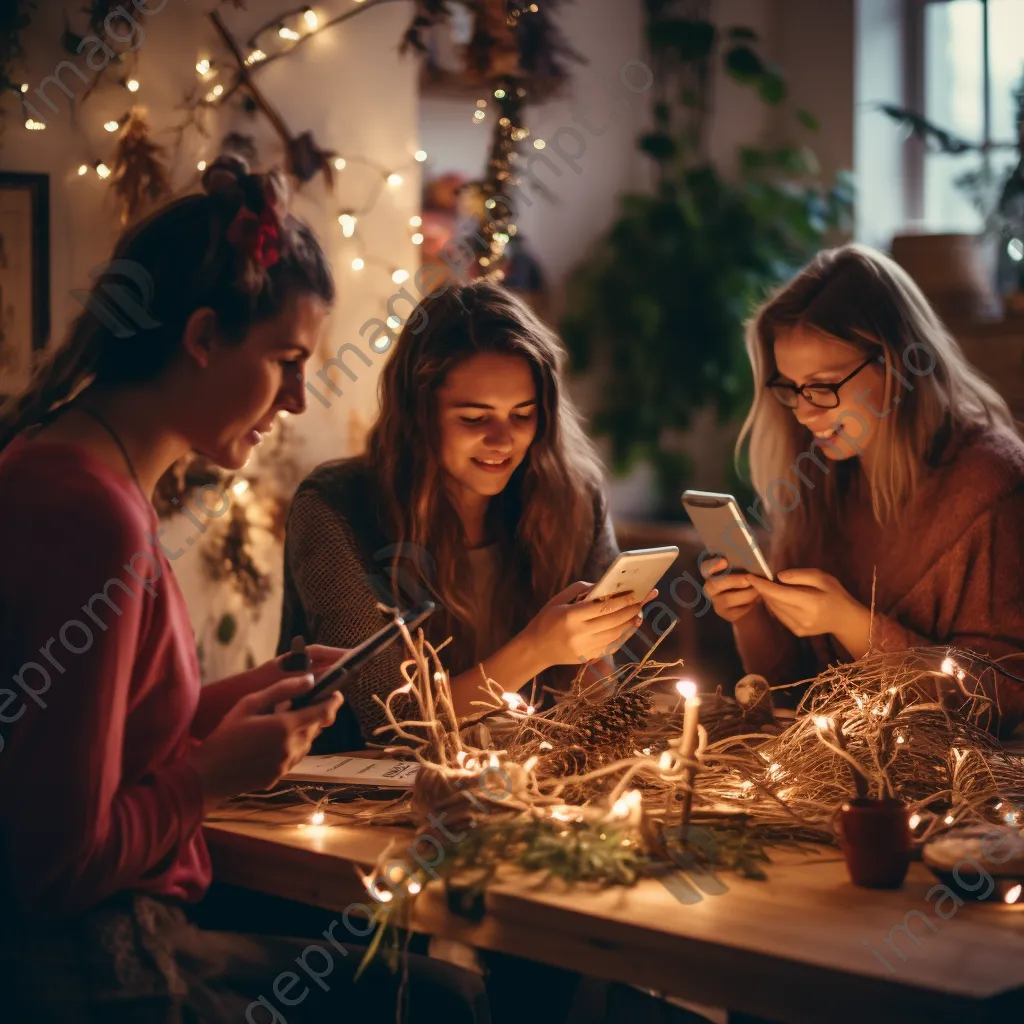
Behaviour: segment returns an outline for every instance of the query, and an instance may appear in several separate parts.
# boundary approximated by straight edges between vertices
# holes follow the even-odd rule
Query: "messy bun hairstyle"
[[[240,157],[221,156],[203,174],[204,194],[190,195],[171,202],[121,234],[109,262],[93,273],[94,283],[64,343],[49,352],[35,370],[27,387],[0,407],[0,450],[25,428],[36,423],[93,381],[112,385],[141,384],[158,378],[173,361],[189,318],[201,308],[214,310],[219,333],[228,341],[241,342],[254,324],[276,317],[298,296],[314,296],[330,306],[334,299],[334,283],[324,252],[309,228],[286,212],[287,187],[280,174],[252,174]]]

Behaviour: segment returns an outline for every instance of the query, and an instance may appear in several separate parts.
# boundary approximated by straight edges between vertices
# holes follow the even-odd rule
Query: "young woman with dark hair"
[[[287,674],[278,660],[202,688],[187,609],[163,545],[151,497],[160,475],[192,448],[228,469],[240,468],[279,415],[304,409],[303,373],[335,294],[325,255],[308,229],[285,213],[282,180],[249,174],[240,161],[222,157],[204,175],[205,193],[176,200],[124,234],[67,339],[35,373],[29,386],[0,409],[0,531],[9,541],[0,578],[0,675],[16,684],[0,694],[0,885],[4,906],[0,929],[4,1008],[12,1021],[229,1021],[275,1019],[276,977],[300,956],[307,943],[204,931],[189,920],[188,906],[203,897],[211,878],[201,827],[204,812],[234,795],[271,786],[306,752],[317,733],[334,720],[341,697],[296,712],[287,703],[311,685],[311,678]],[[287,1002],[286,1020],[394,1019],[397,980],[380,967],[356,987],[350,984],[361,954],[337,941],[329,990],[311,986],[307,999]],[[471,975],[412,959],[412,1019],[441,1011],[460,1021],[484,1020],[481,988]],[[126,266],[140,285],[141,327],[127,338],[111,330],[99,298]],[[314,670],[339,656],[336,648],[313,647]]]
[[[745,574],[721,575],[724,559],[703,564],[706,591],[719,614],[732,623],[745,668],[782,684],[812,677],[832,662],[859,658],[867,652],[944,644],[970,649],[1001,662],[1004,672],[992,691],[991,727],[1007,733],[1024,717],[1024,448],[1006,403],[972,367],[911,278],[890,259],[864,246],[852,245],[823,252],[758,311],[748,330],[747,345],[754,373],[755,399],[739,441],[748,448],[776,584]]]
[[[353,646],[378,629],[385,618],[378,605],[408,604],[430,595],[440,607],[424,629],[434,644],[453,637],[443,656],[450,673],[456,714],[471,714],[484,674],[514,692],[555,666],[579,666],[602,658],[620,636],[639,625],[643,604],[654,594],[619,597],[599,605],[573,604],[602,574],[618,552],[602,486],[600,466],[569,397],[563,377],[564,352],[557,337],[514,295],[491,283],[452,284],[423,300],[404,328],[380,380],[380,413],[363,456],[322,465],[299,488],[290,515],[286,544],[285,591],[280,650],[286,650],[295,634],[320,643]],[[331,743],[348,749],[370,739],[385,722],[380,702],[403,681],[398,666],[405,654],[396,647],[367,668],[346,692],[346,704]]]

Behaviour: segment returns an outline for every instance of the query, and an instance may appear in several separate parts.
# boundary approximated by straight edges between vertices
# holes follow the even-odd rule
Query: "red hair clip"
[[[268,202],[259,216],[249,208],[244,206],[239,209],[228,229],[227,240],[262,268],[268,269],[276,264],[280,258],[280,235],[276,213],[272,204]]]

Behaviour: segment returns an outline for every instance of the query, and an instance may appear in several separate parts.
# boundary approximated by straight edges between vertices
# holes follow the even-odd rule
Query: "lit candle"
[[[679,746],[680,755],[684,762],[695,759],[698,742],[698,732],[700,701],[695,682],[688,680],[676,682],[676,689],[684,700],[684,713],[683,728]],[[685,780],[687,787],[683,797],[680,822],[680,837],[684,839],[691,812],[695,769],[691,765],[685,768]]]

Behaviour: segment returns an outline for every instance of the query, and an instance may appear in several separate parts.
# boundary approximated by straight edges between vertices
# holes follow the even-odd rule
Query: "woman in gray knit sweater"
[[[451,675],[455,713],[469,715],[484,674],[514,692],[536,679],[563,685],[574,673],[549,669],[595,662],[623,635],[639,625],[643,603],[655,595],[629,596],[590,606],[573,602],[601,575],[618,552],[603,491],[601,468],[568,396],[563,378],[564,351],[556,335],[510,292],[485,282],[453,286],[422,301],[404,328],[380,380],[380,416],[369,437],[366,455],[321,465],[300,485],[290,515],[286,540],[284,605],[279,650],[287,650],[293,637],[344,647],[355,646],[387,621],[380,605],[404,607],[429,595],[440,607],[425,629],[434,644],[453,637],[442,656]],[[350,689],[330,746],[347,750],[369,740],[385,721],[380,703],[402,680],[398,667],[406,652],[398,644],[368,667]]]

